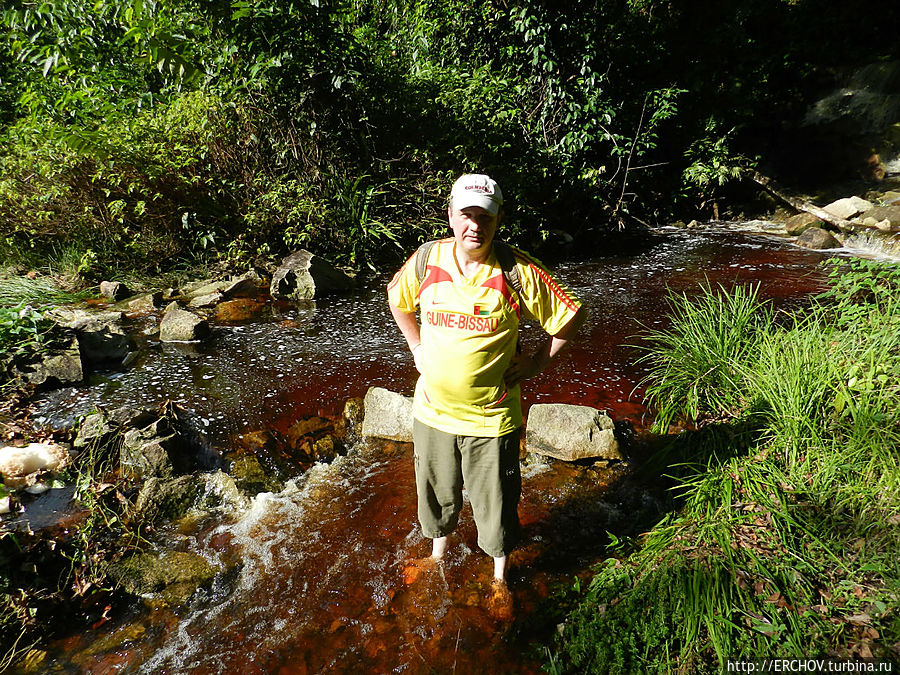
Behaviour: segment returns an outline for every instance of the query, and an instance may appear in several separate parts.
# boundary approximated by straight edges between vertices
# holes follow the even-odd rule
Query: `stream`
[[[497,623],[487,612],[486,599],[492,561],[477,549],[471,510],[466,504],[445,564],[407,584],[401,572],[405,561],[427,555],[431,548],[418,531],[411,445],[386,442],[359,443],[331,464],[319,464],[291,481],[283,492],[257,494],[247,510],[215,521],[183,522],[163,530],[168,546],[201,554],[221,571],[211,588],[197,592],[185,606],[170,606],[152,598],[118,619],[51,644],[48,673],[539,673],[546,655],[543,649],[565,614],[555,594],[587,576],[590,565],[604,559],[609,536],[633,536],[651,527],[671,506],[662,488],[634,483],[627,465],[603,467],[530,460],[523,466],[522,545],[510,557],[510,583],[516,615],[511,622]],[[346,400],[376,385],[411,395],[416,375],[412,360],[390,317],[382,285],[301,308],[268,304],[253,322],[214,326],[212,339],[200,346],[163,344],[147,339],[136,362],[128,370],[93,374],[85,385],[53,391],[32,404],[36,421],[54,427],[66,426],[95,408],[134,404],[148,407],[168,399],[192,411],[213,447],[227,449],[255,430],[285,430],[305,415],[339,416]],[[523,385],[523,408],[538,402],[576,403],[606,410],[618,424],[642,431],[652,422],[637,385],[644,374],[633,347],[643,329],[664,327],[668,290],[693,295],[704,282],[727,287],[758,282],[761,295],[783,309],[796,306],[824,287],[823,253],[806,250],[752,228],[663,229],[656,244],[638,255],[605,255],[553,267],[590,309],[589,325],[554,368]],[[524,327],[524,349],[538,344],[540,333]]]

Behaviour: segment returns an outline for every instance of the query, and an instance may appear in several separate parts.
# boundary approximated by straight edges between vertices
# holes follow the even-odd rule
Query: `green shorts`
[[[415,468],[418,500],[418,516],[424,536],[431,538],[444,537],[455,529],[462,505],[462,487],[466,487],[478,532],[478,546],[493,558],[507,555],[518,541],[520,530],[517,508],[521,493],[521,478],[519,460],[520,429],[500,437],[460,436],[439,431],[414,419]]]

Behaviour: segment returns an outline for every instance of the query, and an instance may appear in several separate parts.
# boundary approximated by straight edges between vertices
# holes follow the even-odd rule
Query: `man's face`
[[[476,206],[470,206],[459,210],[452,208],[448,209],[449,222],[458,246],[465,251],[473,253],[480,253],[488,250],[496,232],[502,213],[501,211],[495,216],[483,208]]]

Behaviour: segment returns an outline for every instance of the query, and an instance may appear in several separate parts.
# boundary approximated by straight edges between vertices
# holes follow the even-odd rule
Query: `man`
[[[458,178],[451,191],[447,217],[454,237],[436,242],[428,251],[414,254],[396,274],[388,287],[389,308],[409,347],[420,375],[414,395],[414,442],[419,521],[424,535],[432,540],[432,558],[438,562],[447,550],[447,535],[455,529],[462,504],[462,486],[466,485],[478,532],[478,546],[494,559],[494,586],[505,591],[506,560],[519,535],[517,508],[520,495],[519,446],[522,421],[519,383],[545,369],[573,337],[585,315],[577,299],[533,258],[507,245],[502,265],[497,254],[505,245],[494,246],[494,237],[503,214],[501,188],[488,176],[472,173]],[[519,320],[522,312],[536,320],[550,336],[533,355],[517,353]],[[428,258],[417,266],[417,258],[423,254]],[[414,315],[419,307],[422,327]],[[503,266],[515,266],[514,274]]]

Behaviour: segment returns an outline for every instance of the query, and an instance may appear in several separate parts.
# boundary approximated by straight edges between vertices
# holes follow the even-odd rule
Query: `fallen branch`
[[[812,214],[821,220],[833,225],[843,231],[851,231],[853,227],[850,221],[834,216],[821,208],[811,203],[795,197],[788,195],[772,186],[771,179],[755,171],[753,171],[750,177],[772,195],[782,200],[797,210]]]

